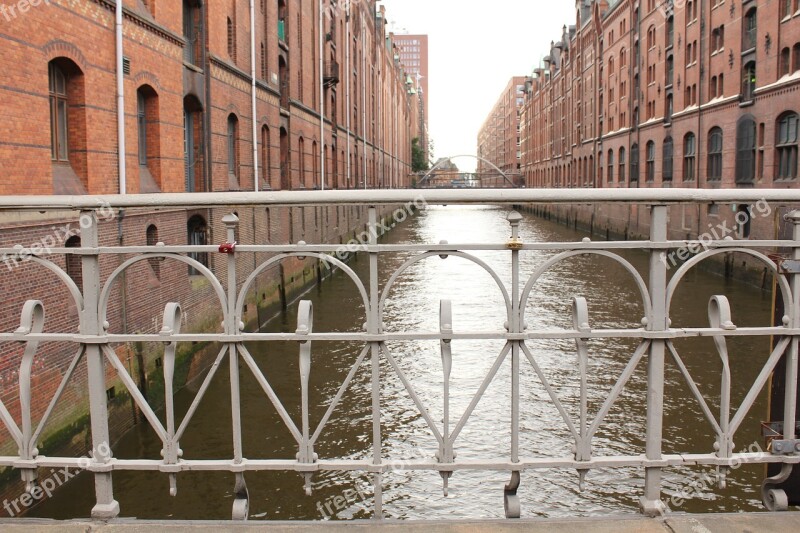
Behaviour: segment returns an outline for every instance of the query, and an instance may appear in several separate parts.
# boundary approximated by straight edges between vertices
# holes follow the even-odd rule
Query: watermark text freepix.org
[[[80,235],[82,229],[89,228],[94,223],[91,216],[83,213],[79,218],[77,227],[71,223],[51,227],[52,232],[27,246],[17,245],[14,252],[3,254],[1,260],[10,272],[32,257],[38,257],[51,254],[52,249],[66,243],[70,238]],[[109,221],[115,218],[115,211],[108,205],[104,205],[96,210],[98,221]]]
[[[10,22],[17,18],[18,16],[26,14],[32,7],[37,7],[41,5],[45,5],[50,6],[50,0],[17,0],[19,1],[8,4],[0,3],[0,21],[4,20]]]
[[[56,489],[90,466],[95,457],[111,457],[111,447],[106,443],[102,443],[97,448],[97,452],[93,450],[86,455],[78,459],[78,467],[72,467],[66,466],[58,470],[52,470],[50,475],[39,482],[30,489],[12,500],[4,499],[2,506],[8,515],[13,518],[40,501],[51,497]]]

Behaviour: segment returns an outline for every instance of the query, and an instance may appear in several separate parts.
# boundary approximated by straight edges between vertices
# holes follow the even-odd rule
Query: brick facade
[[[520,138],[521,131],[520,110],[523,102],[525,77],[521,76],[514,76],[510,80],[481,127],[478,134],[477,153],[479,157],[477,171],[480,176],[496,176],[497,173],[492,164],[507,174],[517,176],[520,172],[521,167]]]
[[[726,0],[658,2],[622,0],[614,1],[577,1],[575,25],[565,29],[529,82],[522,113],[522,166],[528,187],[794,187],[797,179],[797,121],[800,81],[800,6],[792,0],[776,0],[733,2]],[[788,123],[788,140],[781,142],[781,122]],[[785,159],[785,167],[780,166],[781,153]]]
[[[409,183],[412,139],[419,129],[419,98],[396,56],[395,44],[385,30],[386,13],[371,0],[351,1],[349,23],[344,2],[324,1],[324,69],[319,68],[319,5],[317,0],[256,0],[256,157],[254,162],[249,0],[124,0],[124,30],[127,193],[254,190],[256,162],[260,189],[310,189],[322,187],[321,156],[325,157],[325,188],[404,187]],[[111,194],[118,192],[114,1],[102,0],[52,0],[31,3],[25,12],[0,11],[1,65],[5,74],[0,90],[5,127],[0,130],[0,195]],[[100,246],[218,244],[226,240],[222,216],[234,210],[240,218],[237,240],[245,244],[282,244],[299,241],[345,243],[366,224],[366,209],[357,207],[230,208],[223,209],[110,211],[100,226]],[[46,313],[46,332],[77,332],[78,314],[64,281],[32,260],[17,261],[13,246],[62,248],[80,244],[80,217],[74,212],[0,213],[0,248],[7,250],[0,263],[0,330],[7,332],[19,327],[19,314],[26,299],[42,300]],[[111,332],[157,332],[166,302],[180,302],[185,312],[185,331],[219,331],[219,306],[208,280],[172,259],[147,259],[129,267],[108,292],[108,321]],[[248,295],[245,319],[253,328],[281,304],[319,278],[317,261],[288,260],[260,275]],[[80,364],[41,439],[42,454],[65,448],[82,455],[87,449],[85,364]],[[34,363],[33,420],[42,416],[75,352],[75,345],[42,344]],[[115,349],[139,386],[145,389],[158,373],[159,347],[126,345]],[[0,398],[18,420],[18,376],[22,346],[0,344]],[[113,437],[131,426],[136,412],[115,373],[107,367]],[[56,253],[43,255],[80,284],[80,263],[76,256]],[[241,254],[236,256],[240,284],[268,255]],[[203,357],[192,357],[197,347],[184,346],[187,381],[204,370]],[[129,256],[104,255],[101,260],[102,284]],[[214,253],[203,258],[219,279],[226,279],[226,256]],[[324,82],[324,136],[320,136],[320,77]],[[0,449],[8,451],[14,446],[7,436],[0,437]],[[64,129],[51,136],[51,124],[63,124]],[[6,470],[2,480],[19,479]]]

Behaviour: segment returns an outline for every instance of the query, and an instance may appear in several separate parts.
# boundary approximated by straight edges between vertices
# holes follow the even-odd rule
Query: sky
[[[482,1],[460,0],[380,0],[386,7],[388,23],[395,33],[429,34],[429,132],[435,144],[434,158],[477,153],[477,132],[511,77],[517,75],[529,75],[542,57],[549,52],[550,42],[559,40],[564,25],[575,24],[575,0],[500,0]],[[455,163],[463,170],[470,171],[476,166],[473,159],[456,159]]]

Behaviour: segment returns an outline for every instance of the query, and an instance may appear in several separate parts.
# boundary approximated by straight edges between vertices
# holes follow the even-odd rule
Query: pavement
[[[302,533],[310,531],[336,532],[348,529],[367,531],[426,533],[479,533],[488,532],[511,533],[710,533],[754,533],[759,532],[800,533],[800,511],[779,513],[704,514],[700,515],[672,514],[663,518],[648,518],[640,516],[624,516],[568,519],[551,519],[464,521],[405,521],[279,522],[173,522],[118,519],[107,523],[87,520],[57,521],[30,519],[0,519],[0,533],[147,533],[155,531],[162,533],[200,532],[243,533],[262,531],[273,533]]]

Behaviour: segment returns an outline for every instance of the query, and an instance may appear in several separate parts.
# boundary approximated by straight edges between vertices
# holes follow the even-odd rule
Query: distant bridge
[[[517,172],[511,173],[502,170],[486,159],[473,155],[458,155],[440,159],[429,171],[418,173],[419,178],[416,183],[418,188],[518,188],[523,185],[521,174]],[[451,161],[457,158],[470,158],[482,162],[491,167],[489,171],[475,172],[461,172]]]

